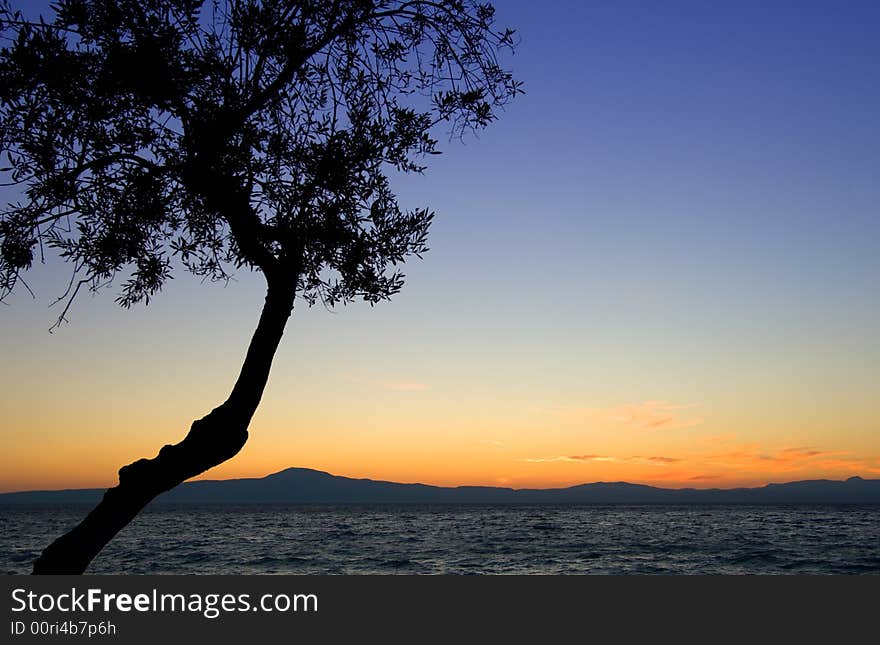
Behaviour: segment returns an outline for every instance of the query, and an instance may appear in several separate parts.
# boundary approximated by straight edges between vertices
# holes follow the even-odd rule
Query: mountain
[[[880,504],[880,481],[853,477],[844,481],[814,480],[768,485],[756,488],[716,489],[668,489],[622,482],[601,482],[554,489],[517,489],[493,487],[466,486],[450,488],[419,484],[406,484],[344,477],[306,468],[290,468],[262,478],[187,482],[157,498],[154,503],[227,503],[231,504],[262,503],[302,504],[307,503],[349,504],[370,503],[479,503],[492,504],[515,503],[540,504],[570,503],[593,504],[786,504],[797,503],[860,504]],[[31,491],[0,494],[0,504],[54,504],[97,503],[105,489],[79,489],[55,491]]]

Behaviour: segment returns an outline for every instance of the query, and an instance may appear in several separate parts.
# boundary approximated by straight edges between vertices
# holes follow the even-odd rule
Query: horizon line
[[[237,477],[222,479],[188,479],[174,488],[185,484],[203,482],[224,482],[248,480],[262,480],[291,470],[310,471],[333,477],[353,480],[404,485],[414,485],[445,489],[480,488],[519,491],[553,491],[597,484],[624,484],[671,491],[688,490],[722,490],[727,491],[765,488],[769,486],[789,484],[801,482],[837,482],[841,483],[852,480],[871,481],[880,481],[880,479],[871,479],[857,474],[841,479],[816,478],[812,479],[795,479],[784,481],[769,481],[763,484],[751,486],[715,487],[700,488],[691,486],[671,487],[637,483],[623,480],[609,481],[604,480],[588,481],[562,486],[536,488],[532,487],[515,488],[508,486],[472,484],[444,485],[430,484],[416,481],[404,482],[366,477],[357,477],[336,474],[315,468],[300,466],[290,466],[261,476]],[[78,491],[108,490],[116,485],[70,488],[48,489],[31,489],[0,491],[0,495],[24,493],[48,493]]]

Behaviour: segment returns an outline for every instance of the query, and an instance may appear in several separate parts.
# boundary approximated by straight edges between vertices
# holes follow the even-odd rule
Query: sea
[[[98,555],[88,572],[98,574],[546,574],[880,574],[880,505],[807,506],[705,505],[676,506],[560,505],[304,505],[184,505],[156,504],[147,508]],[[32,561],[50,541],[77,523],[90,510],[85,506],[9,506],[0,506],[0,571],[10,574],[30,573]]]

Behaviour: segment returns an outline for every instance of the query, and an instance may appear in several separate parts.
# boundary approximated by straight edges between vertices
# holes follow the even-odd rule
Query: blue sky
[[[661,450],[695,462],[677,481],[705,472],[734,483],[767,480],[758,470],[733,474],[691,451],[699,442],[722,436],[728,454],[816,447],[865,470],[880,464],[876,427],[880,357],[880,217],[880,84],[880,2],[529,2],[498,0],[498,22],[518,28],[522,43],[507,61],[527,91],[480,137],[446,143],[425,175],[394,179],[403,205],[432,207],[438,213],[426,259],[407,266],[408,284],[392,303],[348,306],[335,314],[299,306],[283,343],[251,442],[230,474],[256,474],[287,465],[323,467],[344,473],[454,482],[568,483],[599,478],[603,473],[550,462],[530,475],[522,460],[574,454]],[[108,292],[75,304],[69,325],[48,336],[54,313],[46,308],[65,278],[56,267],[38,267],[30,281],[39,299],[20,293],[2,310],[0,352],[16,369],[3,371],[4,416],[23,419],[22,403],[47,390],[41,437],[61,418],[87,428],[96,411],[83,402],[96,390],[116,402],[120,424],[138,389],[166,402],[143,418],[143,443],[110,456],[126,460],[178,436],[187,423],[220,402],[234,377],[262,298],[260,281],[246,274],[226,288],[179,274],[150,308],[119,311]],[[614,409],[654,401],[693,408],[701,420],[662,437],[609,434],[608,428],[540,421],[540,411]],[[96,430],[71,447],[98,470],[91,446],[111,431]],[[473,456],[479,441],[509,446],[508,453]],[[452,471],[432,457],[469,464],[472,471]],[[13,451],[13,438],[36,430],[19,425],[4,436]],[[629,479],[659,481],[638,471]],[[420,434],[425,417],[434,425]]]

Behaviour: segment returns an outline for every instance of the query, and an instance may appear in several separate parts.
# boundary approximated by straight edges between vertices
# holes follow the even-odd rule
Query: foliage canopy
[[[495,28],[493,6],[468,0],[425,1],[359,0],[59,0],[52,19],[32,19],[5,5],[0,12],[0,172],[11,200],[0,214],[0,298],[23,284],[23,273],[50,248],[73,267],[62,318],[80,288],[97,289],[125,275],[118,299],[123,306],[150,300],[179,264],[199,276],[223,280],[238,266],[262,271],[270,283],[292,289],[311,303],[322,300],[329,305],[362,297],[371,303],[390,297],[402,287],[399,263],[426,250],[426,237],[433,214],[427,209],[403,210],[389,186],[390,171],[421,172],[426,155],[438,153],[434,127],[444,123],[454,137],[490,124],[499,108],[519,93],[522,87],[498,61],[500,50],[514,47],[514,32]]]

